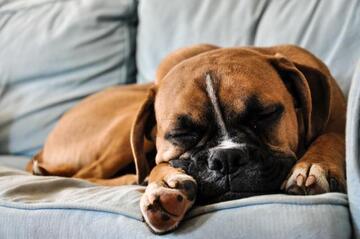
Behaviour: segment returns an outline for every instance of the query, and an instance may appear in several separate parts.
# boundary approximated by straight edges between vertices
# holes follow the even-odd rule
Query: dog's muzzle
[[[295,162],[295,158],[275,154],[262,149],[249,145],[245,147],[233,148],[219,148],[195,150],[190,155],[190,157],[171,160],[170,163],[173,167],[181,168],[188,174],[195,178],[198,184],[198,194],[197,199],[200,204],[230,200],[256,195],[275,193],[280,192],[281,184],[289,172]]]

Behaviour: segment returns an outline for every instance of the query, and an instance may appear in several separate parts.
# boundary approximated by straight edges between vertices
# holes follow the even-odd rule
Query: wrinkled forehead
[[[223,114],[238,113],[245,111],[250,101],[255,101],[262,105],[280,102],[284,96],[280,93],[286,89],[274,68],[264,59],[256,55],[228,52],[215,51],[211,54],[205,53],[189,59],[179,64],[170,71],[161,82],[158,88],[155,105],[155,109],[158,122],[168,122],[170,125],[174,121],[178,121],[179,116],[186,115],[195,121],[204,122],[208,115],[212,110],[211,98],[209,92],[210,90],[218,101]],[[212,86],[207,85],[206,80],[207,75],[211,76]]]

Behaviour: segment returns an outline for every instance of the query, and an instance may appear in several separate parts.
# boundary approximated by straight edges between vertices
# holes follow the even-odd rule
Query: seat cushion
[[[33,176],[22,171],[0,167],[0,238],[159,238],[150,232],[142,219],[139,204],[139,200],[144,190],[143,186],[125,186],[111,187],[97,186],[82,180],[66,178]],[[281,239],[296,238],[350,238],[351,232],[346,194],[330,193],[316,196],[298,196],[276,195],[260,196],[196,207],[189,213],[184,221],[177,230],[166,235],[166,238],[271,238]]]
[[[21,170],[23,170],[27,167],[26,166],[30,159],[26,157],[17,156],[5,155],[0,155],[0,166],[4,166],[13,168]]]
[[[135,61],[134,54],[135,33],[137,18],[137,0],[18,0],[14,1],[0,0],[0,133],[0,154],[16,154],[31,155],[38,150],[56,121],[64,112],[86,96],[110,86],[135,81]]]
[[[142,82],[154,80],[156,68],[163,57],[175,49],[193,44],[204,43],[210,43],[225,47],[246,45],[269,46],[287,43],[296,44],[306,48],[322,59],[327,65],[339,83],[343,91],[347,94],[356,63],[360,55],[360,48],[358,44],[360,40],[360,0],[330,0],[326,1],[316,0],[311,1],[285,0],[229,0],[225,1],[211,0],[204,1],[182,0],[154,0],[150,1],[142,0],[139,7],[139,26],[137,38],[137,52],[138,80]]]

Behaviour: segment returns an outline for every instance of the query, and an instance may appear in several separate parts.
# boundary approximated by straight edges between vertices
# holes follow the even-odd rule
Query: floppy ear
[[[130,137],[131,146],[135,164],[137,177],[138,177],[138,184],[141,184],[145,179],[149,173],[149,164],[147,160],[146,155],[144,143],[145,141],[145,137],[150,135],[151,130],[153,129],[156,123],[155,121],[154,108],[155,94],[156,90],[153,86],[149,91],[147,97],[140,108],[133,123],[131,130]]]
[[[154,139],[156,137],[150,135],[153,131],[154,127],[156,123],[155,117],[154,106],[156,91],[156,86],[160,83],[162,78],[175,66],[181,62],[191,57],[210,50],[216,49],[217,47],[212,45],[202,44],[192,46],[183,48],[182,48],[171,53],[161,62],[158,68],[156,78],[155,85],[150,89],[146,99],[143,103],[139,110],[137,114],[131,130],[130,138],[132,150],[133,155],[139,184],[143,182],[149,173],[150,170],[146,155],[144,143],[145,141],[145,137]]]
[[[158,70],[157,68],[156,79],[155,84],[159,84],[160,82],[169,71],[175,66],[184,60],[185,60],[199,54],[212,50],[217,49],[218,47],[214,45],[206,44],[197,44],[199,45],[194,45],[182,48],[179,49],[171,53],[164,58],[159,65]]]
[[[330,73],[324,72],[324,69],[317,69],[309,65],[297,62],[294,62],[290,59],[279,53],[276,53],[274,57],[269,57],[271,64],[277,69],[287,88],[292,95],[294,99],[298,117],[299,127],[303,129],[303,139],[305,139],[304,146],[310,143],[314,138],[316,136],[324,130],[328,122],[330,114],[330,77]],[[321,62],[318,67],[322,66]]]

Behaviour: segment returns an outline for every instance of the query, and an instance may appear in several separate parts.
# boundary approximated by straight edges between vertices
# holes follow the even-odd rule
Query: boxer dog
[[[255,195],[283,192],[300,195],[310,195],[336,191],[345,192],[344,150],[345,100],[338,86],[325,65],[311,53],[297,46],[285,45],[266,48],[247,47],[243,48],[220,48],[210,45],[197,45],[178,50],[166,57],[160,65],[154,84],[121,86],[108,89],[87,98],[64,115],[50,134],[43,148],[33,159],[27,169],[38,175],[54,175],[85,179],[101,185],[119,185],[141,183],[145,180],[148,184],[140,202],[141,211],[146,222],[155,233],[162,233],[174,230],[195,201],[202,204],[234,199]],[[132,172],[131,165],[135,166]]]

